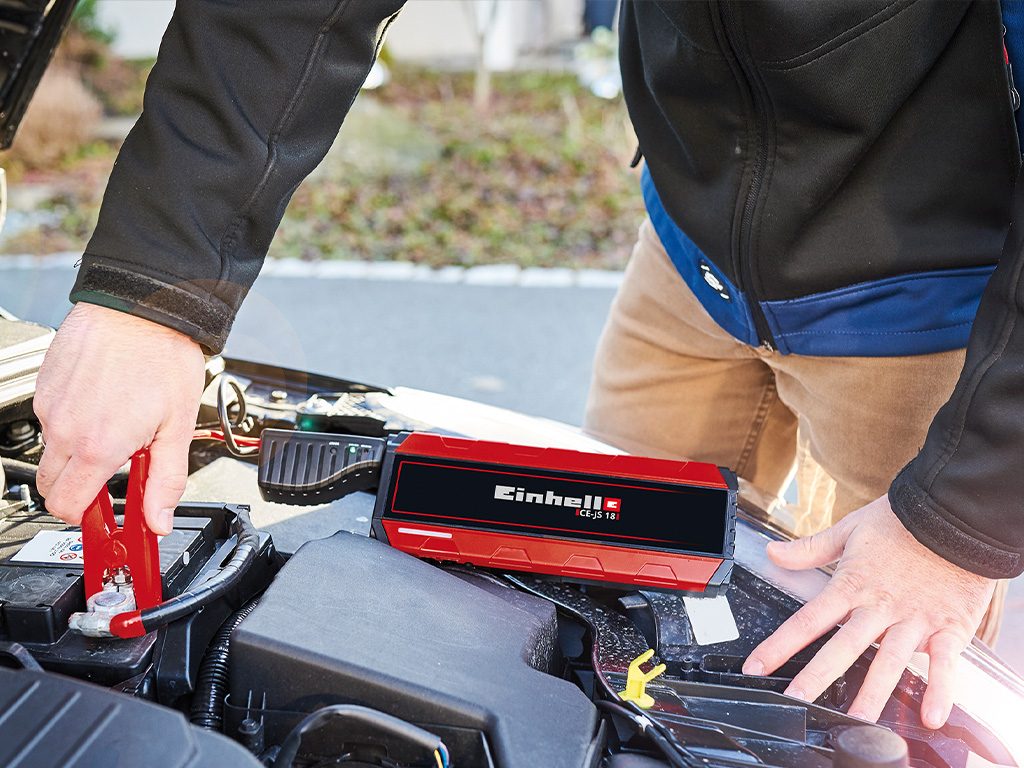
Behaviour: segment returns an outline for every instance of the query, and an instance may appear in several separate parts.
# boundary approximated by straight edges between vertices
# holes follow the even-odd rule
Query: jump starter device
[[[296,504],[323,504],[354,491],[378,489],[370,533],[392,546],[417,557],[534,574],[568,581],[715,595],[728,587],[733,564],[737,486],[735,473],[712,464],[533,447],[422,433],[400,433],[388,439],[267,429],[261,435],[258,478],[262,496],[269,501]]]

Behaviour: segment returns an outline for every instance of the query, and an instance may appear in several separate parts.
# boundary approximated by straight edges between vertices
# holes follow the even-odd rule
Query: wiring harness
[[[370,727],[422,747],[426,754],[432,755],[436,762],[438,768],[449,768],[449,754],[446,745],[435,735],[406,721],[365,706],[343,704],[324,707],[313,712],[300,721],[284,740],[273,764],[273,768],[291,768],[296,757],[304,734],[323,725],[332,720],[339,720]]]

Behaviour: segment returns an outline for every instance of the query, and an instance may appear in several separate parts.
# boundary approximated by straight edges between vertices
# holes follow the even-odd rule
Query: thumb
[[[822,566],[835,561],[841,557],[850,534],[850,527],[839,523],[811,536],[788,542],[771,542],[767,548],[768,555],[775,564],[790,570],[802,570]]]
[[[185,491],[188,473],[188,451],[190,443],[190,436],[184,440],[158,435],[149,448],[150,456],[150,464],[146,482],[143,505],[144,515],[148,526],[156,533],[162,535],[168,534],[172,531],[174,510]]]

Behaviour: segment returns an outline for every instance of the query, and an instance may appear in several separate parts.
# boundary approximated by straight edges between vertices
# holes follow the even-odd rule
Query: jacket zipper
[[[739,47],[734,41],[736,37],[736,26],[732,8],[726,3],[718,3],[726,41],[739,69],[739,85],[744,88],[755,113],[757,148],[754,167],[744,204],[740,228],[737,259],[743,282],[739,289],[745,291],[760,346],[769,351],[776,350],[774,338],[754,290],[754,274],[753,253],[750,243],[754,220],[754,215],[767,167],[769,153],[767,112],[764,107],[765,99],[739,52]]]
[[[1021,105],[1021,97],[1014,84],[1012,68],[1008,55],[1006,43],[1006,35],[1007,31],[1004,24],[1002,27],[1002,43],[1004,55],[1004,60],[1006,71],[1012,109],[1016,113]]]

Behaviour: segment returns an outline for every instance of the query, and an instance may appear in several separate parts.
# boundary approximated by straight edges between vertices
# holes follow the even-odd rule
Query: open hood
[[[358,492],[317,506],[271,503],[262,498],[254,454],[233,454],[223,442],[195,441],[190,454],[189,489],[175,513],[175,530],[158,544],[164,600],[191,608],[139,636],[98,639],[68,631],[68,616],[84,609],[79,531],[49,516],[34,486],[42,446],[31,410],[35,367],[48,341],[49,330],[0,317],[0,765],[286,766],[447,766],[449,753],[432,756],[422,745],[435,737],[449,750],[452,765],[484,768],[829,768],[834,765],[897,765],[898,762],[849,762],[849,750],[868,749],[879,733],[907,745],[913,768],[1024,766],[1024,681],[982,646],[968,648],[961,657],[960,682],[950,722],[937,732],[919,726],[923,684],[927,679],[926,659],[914,659],[874,727],[847,713],[874,650],[868,652],[814,703],[785,696],[788,682],[822,640],[767,679],[742,675],[742,659],[762,639],[826,584],[828,573],[820,570],[787,573],[767,561],[765,546],[771,539],[788,538],[793,508],[741,482],[733,582],[726,595],[738,632],[730,637],[700,637],[706,618],[676,592],[583,587],[519,573],[416,559],[368,535],[375,514],[373,493]],[[198,425],[208,432],[228,428],[245,447],[259,440],[263,430],[303,430],[380,438],[409,430],[595,453],[616,452],[569,426],[410,388],[383,387],[237,360],[212,358]],[[651,649],[666,671],[648,689],[655,701],[645,715],[622,708],[616,693],[624,688],[630,664]],[[121,513],[129,483],[126,472],[108,484]],[[868,742],[846,746],[853,733]],[[675,761],[654,746],[661,739]],[[247,540],[244,568],[237,554]]]
[[[0,0],[0,149],[6,149],[10,146],[30,100],[67,26],[78,0]]]

